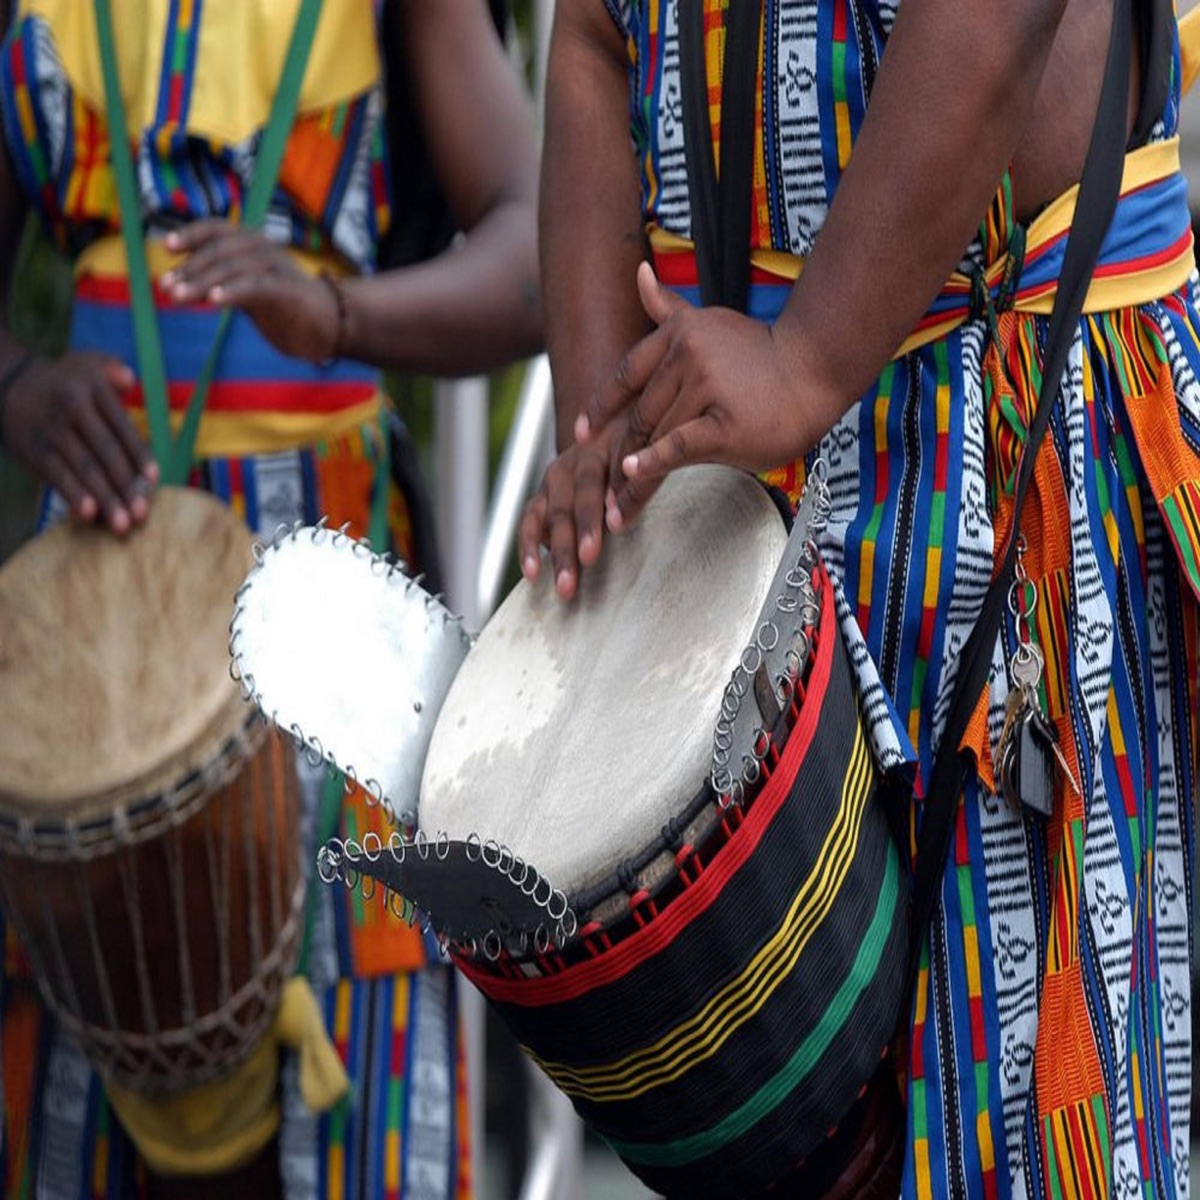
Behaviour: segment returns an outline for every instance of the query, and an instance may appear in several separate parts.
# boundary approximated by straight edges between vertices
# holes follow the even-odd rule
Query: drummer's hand
[[[696,308],[658,282],[648,262],[639,267],[637,283],[643,307],[657,327],[629,351],[610,383],[593,397],[575,425],[576,441],[586,446],[616,419],[624,418],[628,429],[622,441],[613,492],[606,514],[609,529],[617,533],[639,514],[650,489],[646,486],[681,466],[706,462],[722,463],[755,472],[788,463],[809,450],[838,417],[832,402],[819,403],[795,354],[768,325],[724,307]]]
[[[613,499],[608,482],[615,466],[615,453],[625,426],[619,421],[584,445],[576,444],[567,448],[548,466],[540,488],[526,506],[518,531],[518,552],[522,574],[531,581],[538,578],[542,569],[540,547],[546,546],[558,596],[569,601],[576,593],[581,568],[594,564],[600,555],[604,530],[604,506]]]
[[[195,221],[166,236],[167,249],[184,256],[183,261],[162,276],[161,284],[176,303],[207,303],[240,308],[247,313],[265,338],[284,354],[319,362],[333,357],[339,336],[340,314],[336,294],[329,284],[302,271],[283,246],[268,239],[261,232],[245,229],[220,218]]]
[[[14,382],[4,409],[0,441],[42,480],[61,494],[76,517],[88,522],[101,518],[116,534],[124,534],[148,515],[148,493],[158,483],[160,470],[130,419],[119,396],[136,384],[133,372],[116,358],[93,352],[71,352],[56,360],[36,359]]]

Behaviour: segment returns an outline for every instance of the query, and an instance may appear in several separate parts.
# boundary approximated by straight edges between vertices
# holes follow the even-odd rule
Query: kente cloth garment
[[[965,739],[979,766],[963,791],[937,910],[922,954],[908,1036],[906,1197],[1186,1196],[1188,1192],[1190,1061],[1190,926],[1200,574],[1200,326],[1188,207],[1174,139],[1182,71],[1177,43],[1171,93],[1147,146],[1128,155],[1120,205],[1077,331],[1023,521],[1025,568],[1037,594],[1031,634],[1047,660],[1040,694],[1079,790],[1057,771],[1054,811],[1049,820],[1011,806],[993,792],[993,764],[1019,631],[1008,618],[994,652],[994,674]],[[832,488],[833,514],[821,541],[877,762],[915,784],[909,820],[914,849],[923,793],[952,692],[958,652],[974,625],[1012,521],[1012,482],[1038,393],[1042,348],[1075,197],[1072,189],[1023,230],[1014,222],[1006,180],[955,274],[905,347],[818,446]],[[780,311],[845,169],[898,5],[868,0],[766,0],[756,115],[751,313],[769,321]],[[609,10],[626,36],[630,63],[631,135],[640,166],[643,206],[660,277],[696,300],[683,142],[676,4],[613,1]],[[705,0],[711,124],[719,141],[721,0]],[[770,478],[795,494],[805,479],[806,462],[779,468]]]
[[[464,1200],[471,1195],[466,1080],[454,973],[437,961],[437,946],[357,894],[320,885],[311,889],[312,950],[308,969],[332,1038],[352,1079],[350,1098],[331,1112],[313,1117],[301,1102],[294,1060],[284,1056],[280,1161],[287,1200]],[[237,217],[297,6],[289,0],[116,0],[114,22],[148,228],[151,272],[164,268],[161,243],[153,234],[186,219],[210,215]],[[264,539],[281,524],[327,518],[365,535],[378,489],[387,488],[391,539],[402,555],[411,552],[411,528],[403,500],[388,478],[379,374],[356,363],[310,364],[281,356],[237,313],[201,425],[192,484],[219,495]],[[71,346],[114,353],[136,370],[128,289],[102,111],[89,4],[28,0],[0,52],[0,116],[10,159],[28,201],[75,262]],[[266,232],[294,247],[303,266],[368,270],[388,214],[375,8],[368,0],[326,0]],[[4,1102],[2,1171],[6,1196],[134,1198],[144,1189],[141,1169],[93,1071],[41,1006],[19,949],[10,936],[0,999]],[[159,292],[159,319],[172,411],[184,408],[220,315],[208,305],[170,306]],[[315,863],[324,777],[300,756],[306,862]],[[382,829],[383,817],[359,791],[346,799],[335,833],[355,839]],[[50,497],[43,519],[56,519],[62,503]],[[140,419],[140,388],[127,399]]]

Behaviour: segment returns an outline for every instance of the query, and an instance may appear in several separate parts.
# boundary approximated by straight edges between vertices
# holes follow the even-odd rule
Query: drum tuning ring
[[[429,846],[427,835],[420,828],[416,832],[413,844],[420,858],[425,861],[428,858]]]
[[[547,908],[553,896],[554,892],[553,887],[546,878],[535,872],[537,879],[535,883],[534,888],[530,895],[535,904],[543,908]],[[538,889],[545,883],[546,892],[544,900],[538,896]]]
[[[363,876],[361,884],[360,893],[361,898],[365,901],[369,901],[373,899],[376,891],[376,881],[374,877],[368,874]]]
[[[450,839],[448,834],[444,832],[439,832],[435,842],[435,852],[436,858],[440,861],[444,861],[448,858],[450,851]]]
[[[316,862],[319,878],[327,885],[333,883],[337,877],[336,869],[331,866],[331,856],[327,847],[321,847],[316,856]]]
[[[484,937],[482,946],[484,956],[488,961],[493,963],[499,960],[504,946],[499,935],[495,930],[490,930]]]
[[[761,654],[773,651],[778,644],[780,634],[777,626],[771,621],[766,621],[760,625],[756,639],[756,644]]]
[[[565,939],[570,939],[574,937],[578,931],[578,920],[573,910],[568,908],[564,918],[563,930]]]
[[[363,852],[371,863],[378,862],[383,850],[383,843],[377,832],[369,829],[364,835],[362,841]]]
[[[560,922],[564,919],[570,907],[563,891],[553,890],[545,908],[553,921]]]
[[[714,771],[710,777],[711,785],[718,798],[718,804],[723,799],[732,783],[732,777],[726,766],[722,765],[719,771]]]
[[[761,776],[760,760],[752,754],[743,756],[742,761],[743,765],[742,778],[745,785],[754,786]]]
[[[540,955],[544,955],[549,951],[551,944],[551,938],[549,932],[543,924],[539,924],[534,935],[534,945],[536,953]]]
[[[482,844],[478,834],[471,832],[467,837],[465,844],[465,854],[468,861],[473,863],[479,861],[482,855]]]
[[[493,839],[489,839],[483,843],[481,854],[482,860],[486,866],[495,869],[499,866],[501,855],[501,848]]]
[[[762,662],[762,650],[756,645],[750,645],[743,650],[740,660],[741,669],[749,676],[754,676]]]
[[[531,864],[525,864],[525,872],[518,886],[523,895],[532,898],[537,889],[540,878],[539,874]]]
[[[360,861],[363,857],[362,848],[354,839],[347,839],[343,844],[344,848],[343,852],[347,862],[353,865]]]

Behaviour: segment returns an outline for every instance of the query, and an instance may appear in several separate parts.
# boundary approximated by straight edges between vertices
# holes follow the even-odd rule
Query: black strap
[[[986,682],[1014,568],[1022,512],[1032,479],[1034,462],[1046,431],[1099,251],[1117,205],[1123,168],[1132,28],[1130,0],[1117,0],[1102,89],[1043,353],[1042,382],[1035,414],[1017,472],[1012,529],[995,585],[989,591],[973,632],[961,652],[952,700],[927,789],[912,897],[910,963],[913,972],[935,907],[951,843],[959,797],[970,763],[958,748]]]
[[[754,107],[762,1],[740,0],[729,5],[725,20],[725,44],[723,58],[719,182],[713,155],[706,65],[703,0],[680,0],[678,9],[683,119],[690,207],[701,296],[704,305],[719,304],[745,312],[748,296],[754,138]]]

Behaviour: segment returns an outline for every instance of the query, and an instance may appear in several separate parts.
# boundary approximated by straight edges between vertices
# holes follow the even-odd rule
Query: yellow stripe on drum
[[[683,1076],[691,1068],[717,1054],[730,1037],[757,1014],[796,965],[811,938],[834,904],[853,861],[872,780],[871,761],[860,722],[856,722],[854,744],[837,814],[811,872],[778,930],[737,977],[729,982],[702,1010],[657,1041],[614,1063],[576,1069],[541,1059],[526,1047],[527,1052],[566,1095],[598,1102],[631,1100]]]

